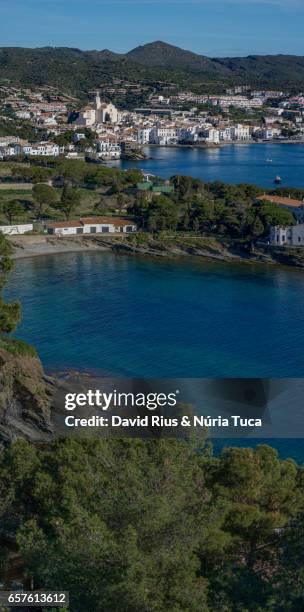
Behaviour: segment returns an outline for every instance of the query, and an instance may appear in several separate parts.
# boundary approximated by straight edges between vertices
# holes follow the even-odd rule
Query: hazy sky
[[[162,40],[209,56],[244,55],[259,53],[288,53],[304,55],[303,31],[304,21],[304,0],[0,0],[0,46],[68,46],[86,49],[98,49],[109,48],[115,51],[124,52],[138,45],[157,40]]]

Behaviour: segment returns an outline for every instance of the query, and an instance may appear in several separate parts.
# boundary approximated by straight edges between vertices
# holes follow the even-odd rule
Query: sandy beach
[[[8,239],[13,248],[13,253],[12,258],[17,259],[29,257],[39,256],[82,251],[95,250],[104,251],[111,250],[112,241],[108,240],[108,245],[106,240],[102,240],[95,237],[74,237],[56,238],[45,235],[26,235],[21,236],[10,236]]]

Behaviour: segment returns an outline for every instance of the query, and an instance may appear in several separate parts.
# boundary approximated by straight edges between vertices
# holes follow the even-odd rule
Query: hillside
[[[272,83],[283,88],[296,87],[303,88],[304,84],[304,56],[299,56],[275,55],[261,56],[255,55],[242,58],[227,58],[214,60],[220,65],[228,69],[230,76],[236,75],[237,77],[250,82],[261,83],[266,85]]]
[[[167,68],[174,68],[179,70],[204,71],[229,76],[229,69],[213,60],[207,57],[193,53],[165,43],[160,41],[147,44],[136,48],[127,53],[126,57],[136,62],[150,67],[157,66]]]
[[[79,95],[85,94],[91,89],[103,84],[112,82],[113,78],[148,82],[152,83],[159,80],[175,82],[178,86],[193,87],[203,92],[221,90],[227,85],[241,83],[256,85],[263,87],[278,87],[288,89],[304,89],[304,57],[278,55],[274,56],[252,56],[241,58],[210,58],[158,41],[134,49],[124,55],[115,53],[107,49],[86,51],[62,47],[57,48],[47,47],[34,49],[14,47],[0,48],[0,84],[7,83],[29,85],[54,85]]]
[[[206,72],[224,81],[229,80],[252,84],[260,84],[266,86],[270,84],[282,85],[280,87],[303,86],[304,82],[304,57],[283,55],[265,56],[254,55],[240,58],[210,58],[158,41],[135,48],[125,56],[138,63],[149,67],[156,66],[194,72]]]

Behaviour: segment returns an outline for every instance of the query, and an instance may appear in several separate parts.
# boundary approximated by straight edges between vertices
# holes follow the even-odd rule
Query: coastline
[[[32,257],[38,257],[42,256],[95,250],[104,251],[111,250],[111,247],[106,245],[97,244],[92,240],[88,240],[84,241],[79,238],[64,238],[56,239],[45,236],[21,236],[8,237],[8,239],[13,249],[12,258],[14,260]]]
[[[178,144],[180,143],[163,145],[155,144],[148,144],[143,146],[143,148],[161,149],[199,149],[220,148],[230,146],[260,145],[304,145],[304,138],[301,140],[296,139],[284,140],[275,139],[269,140],[252,140],[252,139],[240,141],[222,141],[218,143],[196,143]],[[143,161],[141,160],[133,160],[136,161]],[[149,160],[149,157],[145,158]]]
[[[123,255],[136,255],[148,257],[198,257],[202,259],[215,260],[230,263],[258,264],[265,265],[291,267],[299,270],[304,269],[304,248],[290,248],[270,247],[261,243],[250,250],[243,245],[227,240],[219,240],[213,237],[191,237],[175,236],[159,239],[147,235],[143,241],[134,236],[132,240],[120,237],[105,238],[100,235],[56,238],[45,235],[27,236],[20,236],[8,237],[13,249],[12,257],[14,260],[42,256],[92,251],[107,252],[112,252]]]

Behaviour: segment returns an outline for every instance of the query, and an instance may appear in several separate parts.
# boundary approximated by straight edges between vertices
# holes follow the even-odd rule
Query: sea
[[[304,144],[282,144],[265,143],[261,144],[237,144],[206,148],[180,147],[146,147],[145,152],[148,159],[137,162],[136,166],[148,173],[164,178],[168,178],[177,174],[188,175],[206,181],[219,180],[230,183],[252,183],[261,187],[270,188],[274,187],[274,179],[278,174],[282,179],[282,186],[304,188]],[[109,163],[111,166],[125,168],[134,167],[135,162],[117,161]]]
[[[102,252],[83,252],[29,258],[18,260],[5,291],[5,298],[21,300],[23,314],[15,336],[35,345],[47,371],[78,370],[96,372],[106,376],[148,378],[240,378],[300,378],[304,376],[304,272],[294,269],[254,264],[234,264],[208,261],[197,258],[153,258]],[[292,457],[304,464],[304,440],[275,440],[271,442],[279,450],[281,457]],[[223,444],[222,440],[215,445],[218,451]],[[232,444],[243,444],[240,440]]]

